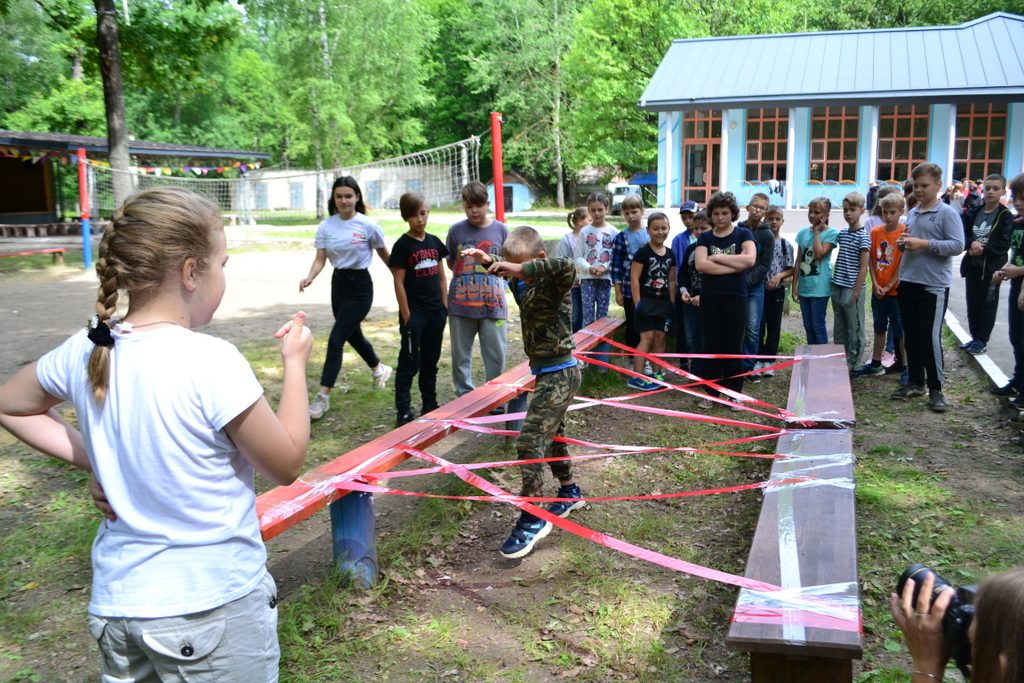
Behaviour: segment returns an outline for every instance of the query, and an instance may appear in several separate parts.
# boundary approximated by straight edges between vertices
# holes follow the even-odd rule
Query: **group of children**
[[[844,230],[830,227],[831,202],[823,196],[808,203],[808,225],[796,234],[796,250],[779,234],[784,220],[782,208],[769,205],[767,195],[752,195],[745,221],[734,225],[739,213],[731,193],[717,193],[702,212],[694,202],[685,202],[680,211],[685,230],[674,238],[671,251],[678,266],[674,316],[677,353],[748,356],[742,362],[726,358],[697,359],[682,365],[695,374],[739,392],[745,377],[754,381],[771,373],[771,363],[750,356],[777,356],[786,284],[791,283],[793,301],[799,304],[808,344],[828,344],[827,311],[831,302],[834,341],[844,347],[851,378],[888,374],[900,375],[900,386],[890,395],[895,400],[927,395],[930,410],[943,413],[949,406],[943,392],[944,370],[941,348],[941,329],[953,275],[952,259],[967,249],[959,269],[965,279],[970,341],[962,346],[968,353],[984,353],[995,319],[1001,281],[1011,279],[1017,287],[1011,294],[1011,325],[1021,325],[1016,305],[1020,272],[1006,260],[1017,223],[1000,201],[1007,187],[1004,177],[992,174],[984,182],[984,203],[961,214],[941,200],[941,168],[925,162],[914,168],[909,203],[898,186],[879,188],[873,215],[864,220],[865,197],[854,191],[843,198]],[[619,303],[626,309],[627,337],[639,331],[628,284],[614,264],[609,275]],[[603,239],[612,244],[612,264],[617,244],[628,255],[631,235],[639,235],[640,218],[626,214],[628,229]],[[1018,393],[1024,390],[1024,371],[1017,369],[1011,382],[995,392],[1024,404]],[[864,363],[867,289],[869,281],[873,332],[870,359]],[[653,389],[659,385],[634,376],[629,381],[632,388]],[[642,354],[653,348],[640,341],[636,374],[640,373]],[[895,360],[886,368],[882,362],[887,349]],[[605,275],[602,269],[589,272],[591,279]],[[601,224],[590,229],[605,234],[606,228]],[[649,227],[651,245],[659,245]],[[1012,339],[1016,355],[1021,340]],[[599,213],[588,207],[595,222]],[[585,306],[583,319],[591,319]]]
[[[372,370],[377,388],[384,387],[393,370],[378,359],[360,327],[372,304],[373,287],[368,268],[375,250],[391,270],[399,309],[400,348],[395,383],[396,427],[415,419],[411,393],[413,379],[418,377],[422,414],[438,408],[436,380],[444,332],[449,329],[452,360],[452,381],[457,397],[473,390],[472,355],[477,337],[488,382],[504,372],[507,341],[505,280],[488,272],[477,253],[498,256],[509,231],[503,223],[490,218],[487,187],[475,180],[461,190],[466,218],[450,226],[445,242],[427,232],[430,208],[421,194],[412,191],[401,196],[399,210],[409,229],[387,250],[379,224],[366,216],[361,192],[354,178],[345,175],[334,182],[331,216],[319,226],[314,245],[318,251],[308,276],[300,282],[300,291],[311,284],[328,259],[335,268],[332,283],[332,304],[335,322],[329,339],[320,390],[310,403],[310,419],[320,419],[329,407],[329,396],[340,370],[344,343],[349,342]],[[449,284],[442,263],[446,262],[453,275]]]

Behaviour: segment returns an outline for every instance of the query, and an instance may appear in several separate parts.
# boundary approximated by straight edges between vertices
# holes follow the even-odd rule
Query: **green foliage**
[[[561,66],[562,56],[569,42],[577,3],[572,0],[519,0],[497,3],[480,0],[469,0],[465,10],[472,20],[464,25],[463,41],[467,48],[462,60],[467,67],[466,82],[473,93],[493,93],[493,107],[502,112],[505,122],[505,159],[509,167],[527,171],[525,175],[551,183],[558,177],[557,149],[564,144],[564,132],[560,119],[560,112],[566,91]]]
[[[323,164],[327,167],[361,163],[375,158],[406,153],[426,142],[421,120],[414,115],[431,101],[425,85],[428,53],[437,31],[431,15],[418,3],[389,0],[373,3],[284,2],[257,0],[247,5],[265,35],[278,68],[277,86],[286,94],[285,107],[291,110],[294,123],[285,146],[289,160],[312,166],[319,148]]]
[[[6,120],[6,115],[21,108],[26,102],[49,92],[60,76],[69,76],[71,64],[67,50],[68,44],[61,32],[52,27],[43,11],[29,0],[11,0],[6,10],[0,8],[3,19],[0,23],[0,126],[13,127]]]
[[[650,0],[646,2],[622,2],[618,0],[593,0],[582,10],[575,32],[576,39],[565,60],[566,80],[574,94],[567,118],[567,127],[572,143],[568,153],[568,165],[576,170],[591,166],[620,170],[626,173],[653,168],[657,154],[657,115],[638,109],[637,102],[673,39],[704,35],[705,28],[675,0]]]
[[[372,3],[334,3],[327,0],[131,0],[130,17],[118,16],[129,130],[136,138],[271,152],[276,162],[306,167],[350,165],[457,140],[487,131],[489,111],[503,111],[506,165],[549,191],[563,169],[568,177],[589,166],[625,174],[654,168],[657,152],[657,116],[639,109],[636,103],[672,41],[676,38],[960,23],[998,10],[1024,14],[1024,0],[911,0],[899,5],[860,0],[774,2],[770,0],[513,0],[382,0]],[[0,0],[0,127],[104,135],[105,128],[95,41],[95,10],[89,0]]]
[[[106,136],[106,125],[101,82],[91,79],[74,80],[59,75],[55,81],[53,89],[44,95],[29,96],[25,104],[18,110],[4,117],[3,125],[14,130],[68,133],[72,134]]]

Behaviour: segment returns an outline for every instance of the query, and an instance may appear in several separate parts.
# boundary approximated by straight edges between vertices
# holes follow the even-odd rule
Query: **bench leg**
[[[339,569],[344,573],[350,574],[356,585],[362,588],[370,588],[375,584],[377,577],[377,557],[375,545],[375,527],[371,493],[352,492],[330,504],[330,510],[334,559]]]
[[[511,413],[524,412],[527,408],[528,392],[523,392],[508,402],[506,406],[506,412]],[[509,430],[522,431],[523,420],[507,421],[505,428]]]
[[[791,683],[795,681],[813,681],[817,683],[850,683],[853,677],[852,670],[852,660],[845,659],[818,657],[796,658],[778,654],[758,653],[751,653],[751,683]]]

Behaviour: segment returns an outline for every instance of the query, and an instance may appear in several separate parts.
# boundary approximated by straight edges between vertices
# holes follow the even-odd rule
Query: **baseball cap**
[[[680,207],[679,212],[682,213],[686,212],[695,213],[700,209],[698,205],[695,201],[689,200],[683,203]]]

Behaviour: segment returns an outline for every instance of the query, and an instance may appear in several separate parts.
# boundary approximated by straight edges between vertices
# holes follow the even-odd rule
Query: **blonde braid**
[[[115,225],[113,221],[105,230],[99,246],[99,257],[96,263],[96,271],[100,281],[95,308],[99,321],[105,324],[109,322],[116,310],[119,285],[118,269],[112,262],[116,260],[110,252],[110,247],[115,231]],[[110,346],[95,345],[90,355],[88,366],[88,375],[95,400],[100,403],[104,401],[108,387],[110,355]]]
[[[159,187],[141,191],[130,197],[115,212],[110,226],[104,231],[99,247],[96,271],[100,281],[95,307],[98,322],[107,324],[115,314],[121,289],[127,293],[129,307],[138,306],[163,286],[167,277],[189,258],[194,258],[199,272],[204,272],[214,251],[212,233],[223,229],[223,220],[218,206],[208,198],[180,188]],[[98,343],[90,356],[88,367],[89,379],[96,400],[102,403],[109,389],[110,348]]]

